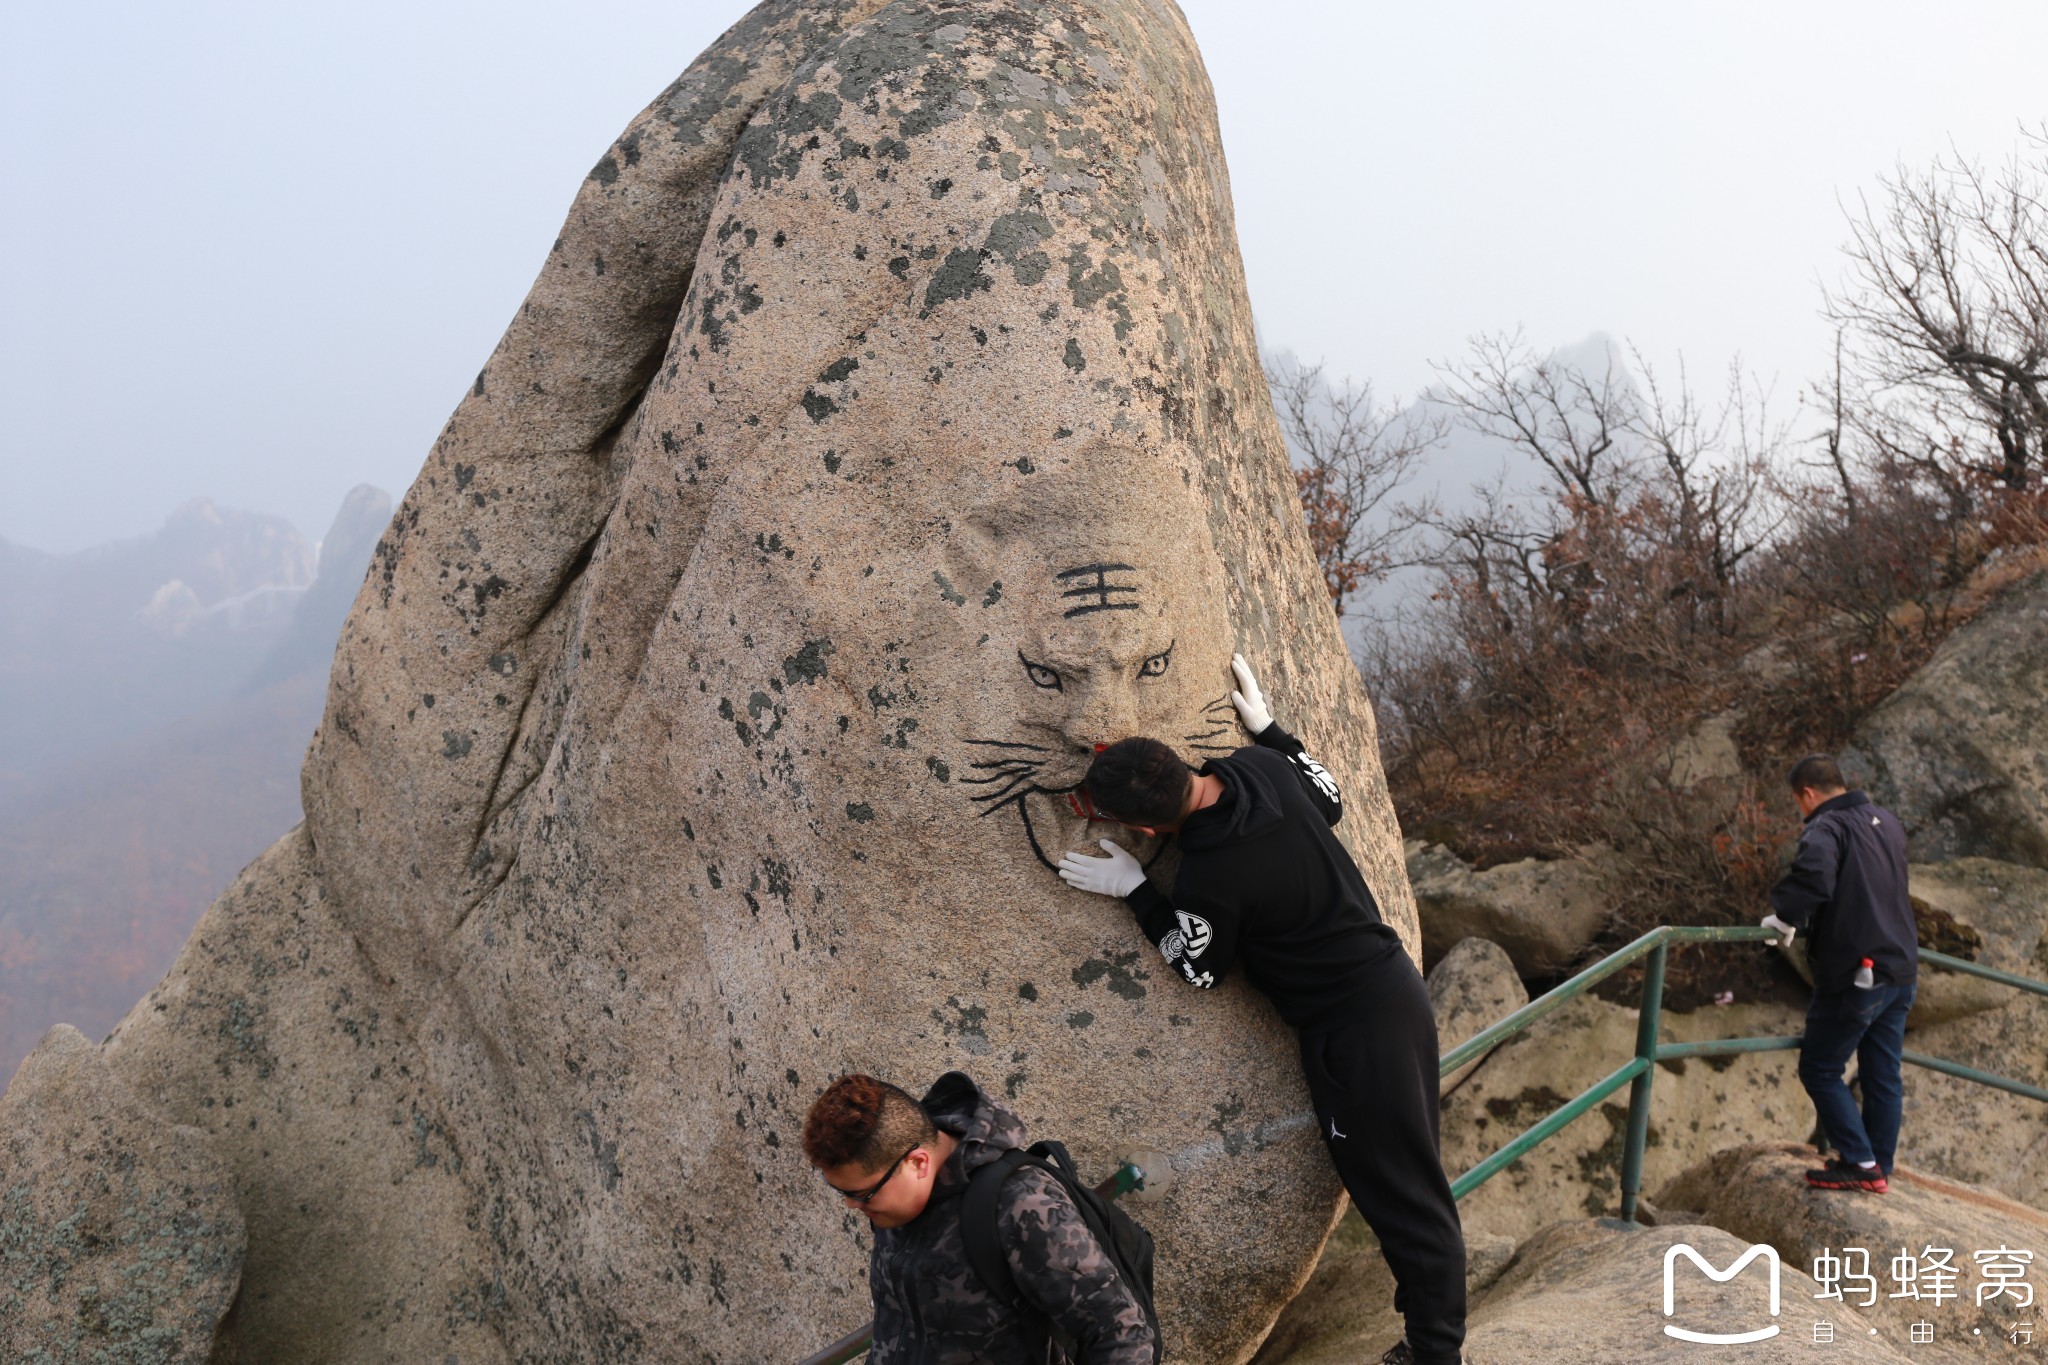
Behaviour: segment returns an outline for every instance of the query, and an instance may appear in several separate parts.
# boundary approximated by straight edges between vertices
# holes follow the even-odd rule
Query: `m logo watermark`
[[[1773,1319],[1780,1315],[1781,1302],[1779,1258],[1774,1248],[1767,1244],[1752,1245],[1725,1270],[1718,1270],[1689,1244],[1671,1245],[1663,1258],[1663,1311],[1667,1319],[1675,1314],[1674,1268],[1678,1258],[1683,1254],[1711,1280],[1721,1284],[1731,1280],[1758,1258],[1766,1259],[1769,1269],[1769,1314]],[[1667,1323],[1662,1330],[1666,1335],[1683,1341],[1712,1345],[1749,1343],[1772,1338],[1781,1331],[1775,1322],[1760,1328],[1736,1333],[1712,1333],[1692,1330]]]

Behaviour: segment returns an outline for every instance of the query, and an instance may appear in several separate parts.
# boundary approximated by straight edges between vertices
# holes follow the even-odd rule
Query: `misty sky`
[[[525,291],[583,174],[631,117],[745,8],[736,2],[371,0],[325,5],[109,3],[7,7],[0,30],[0,537],[56,551],[147,531],[191,495],[283,514],[318,537],[349,486],[366,480],[400,493]],[[1789,406],[1829,353],[1817,286],[1838,277],[1842,208],[1900,159],[1919,164],[1950,147],[1996,162],[2048,114],[2035,66],[2048,45],[2048,4],[2025,0],[1943,7],[1872,0],[1392,4],[1193,0],[1185,6],[1216,86],[1253,302],[1263,338],[1390,392],[1412,393],[1474,333],[1517,327],[1546,348],[1601,330],[1636,341],[1661,365],[1682,353],[1705,388],[1738,350]]]

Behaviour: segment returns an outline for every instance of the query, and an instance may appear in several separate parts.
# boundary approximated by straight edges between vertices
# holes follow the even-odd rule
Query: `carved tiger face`
[[[1163,842],[1100,815],[1080,788],[1095,753],[1117,740],[1145,734],[1173,746],[1191,767],[1243,744],[1229,696],[1230,645],[1213,557],[1184,534],[1168,534],[1134,545],[1149,523],[1129,508],[1097,507],[1097,515],[1068,523],[1055,548],[1044,544],[1001,557],[999,575],[1011,630],[986,682],[1011,722],[998,731],[980,729],[962,736],[966,791],[984,819],[1015,819],[1035,858],[1049,869],[1070,849],[1095,854],[1099,838],[1112,838],[1149,863]]]

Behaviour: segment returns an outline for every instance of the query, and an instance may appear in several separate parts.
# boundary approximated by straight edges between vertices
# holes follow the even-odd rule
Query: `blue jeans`
[[[1906,1018],[1917,992],[1917,982],[1899,986],[1879,986],[1814,996],[1809,1008],[1798,1068],[1799,1078],[1812,1099],[1822,1127],[1832,1145],[1844,1160],[1858,1164],[1874,1160],[1887,1175],[1892,1171],[1902,1114],[1901,1065]],[[1852,1054],[1858,1061],[1863,1100],[1860,1114],[1842,1075]]]

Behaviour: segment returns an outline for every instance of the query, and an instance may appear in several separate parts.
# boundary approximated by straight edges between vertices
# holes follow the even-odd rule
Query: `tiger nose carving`
[[[1119,694],[1116,686],[1098,683],[1087,687],[1061,725],[1062,732],[1077,753],[1090,754],[1102,752],[1111,743],[1135,732],[1137,717],[1130,698]]]

